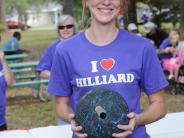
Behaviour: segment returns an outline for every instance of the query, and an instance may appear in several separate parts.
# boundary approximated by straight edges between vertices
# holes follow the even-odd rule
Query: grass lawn
[[[31,88],[24,87],[26,88],[20,88],[10,89],[10,87],[7,91],[7,115],[8,127],[9,129],[24,128],[31,128],[51,125],[55,125],[56,123],[55,118],[55,114],[53,106],[52,100],[48,102],[41,102],[33,97],[31,92]],[[29,59],[31,60],[33,59],[38,60],[41,56],[41,55],[44,50],[51,42],[57,38],[56,31],[52,30],[36,30],[32,29],[34,30],[23,31],[22,34],[21,47],[23,48],[32,50],[32,54]],[[179,112],[184,111],[184,95],[170,95],[170,91],[172,87],[172,85],[170,85],[166,90],[166,96],[168,108],[169,113],[170,112]],[[147,104],[148,102],[146,97],[143,93],[141,100],[141,109],[144,110],[147,108]],[[10,37],[12,33],[6,33],[2,34],[3,41],[2,43]]]

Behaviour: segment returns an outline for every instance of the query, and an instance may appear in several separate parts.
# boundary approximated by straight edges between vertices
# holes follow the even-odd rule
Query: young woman
[[[11,85],[13,82],[14,78],[12,73],[6,62],[5,57],[4,59],[4,54],[1,50],[0,52],[0,131],[5,130],[7,129],[6,118],[5,119],[6,113],[6,89],[7,85]]]
[[[130,119],[128,126],[119,124],[117,128],[122,129],[122,133],[116,133],[112,134],[112,137],[119,138],[129,137],[130,138],[149,138],[149,136],[146,132],[145,125],[160,119],[166,114],[166,108],[163,90],[168,84],[163,73],[162,69],[154,49],[149,40],[137,36],[124,30],[119,30],[116,26],[116,17],[121,7],[125,1],[123,0],[84,0],[83,3],[89,10],[91,14],[91,23],[89,28],[84,32],[78,34],[62,43],[57,49],[56,51],[52,68],[50,81],[48,87],[48,92],[55,96],[55,105],[56,111],[59,117],[71,123],[71,126],[74,133],[73,138],[77,137],[82,138],[87,137],[87,134],[80,133],[82,126],[75,126],[75,116],[74,114],[78,100],[88,91],[98,88],[108,88],[116,91],[123,96],[128,104],[129,110],[128,118]],[[149,102],[150,104],[148,109],[143,112],[140,111],[140,102],[141,92],[142,88],[148,96]]]

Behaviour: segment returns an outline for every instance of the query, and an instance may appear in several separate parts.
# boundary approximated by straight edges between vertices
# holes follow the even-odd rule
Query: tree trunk
[[[4,26],[5,22],[5,0],[0,0],[0,24],[3,24]]]
[[[73,15],[73,0],[64,0],[63,8],[64,6],[63,13],[66,14]]]
[[[181,26],[184,30],[184,0],[181,0],[180,10],[181,16]]]
[[[137,0],[129,0],[129,2],[127,4],[127,8],[124,9],[124,14],[125,12],[124,16],[124,20],[125,18],[124,23],[126,27],[129,23],[137,23],[137,17],[136,8],[136,4]]]

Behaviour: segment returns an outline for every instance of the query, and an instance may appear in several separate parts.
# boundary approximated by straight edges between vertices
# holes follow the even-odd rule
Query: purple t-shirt
[[[97,46],[89,42],[86,38],[84,33],[82,32],[72,38],[67,40],[58,46],[54,58],[53,65],[51,71],[51,78],[48,87],[48,92],[53,95],[58,96],[67,96],[71,97],[71,107],[75,112],[76,105],[79,99],[87,92],[94,89],[99,88],[108,88],[113,90],[121,94],[127,102],[130,112],[140,113],[140,104],[141,90],[143,89],[148,96],[154,93],[167,86],[168,84],[158,59],[155,51],[150,41],[146,39],[127,32],[128,31],[123,30],[119,30],[118,35],[114,41],[104,46]],[[149,138],[144,125],[139,125],[141,126],[137,126],[133,133],[129,138]]]
[[[40,59],[39,63],[36,68],[37,71],[49,70],[50,72],[52,64],[55,51],[56,47],[56,46],[63,40],[59,39],[57,40],[56,40],[48,46],[48,47],[44,52],[41,59]]]
[[[171,43],[169,39],[167,37],[162,43],[159,48],[159,50],[161,50],[165,49],[171,45]],[[173,56],[173,54],[172,53],[168,53],[166,54],[161,54],[160,57],[161,60],[166,59],[172,58]]]
[[[2,69],[3,71],[2,66],[0,62],[0,126],[4,125],[6,122],[5,114],[6,112],[6,90],[7,84],[5,80],[4,75],[2,75]]]

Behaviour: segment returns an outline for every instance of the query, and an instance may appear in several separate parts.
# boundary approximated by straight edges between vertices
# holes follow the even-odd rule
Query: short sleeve
[[[71,96],[72,92],[71,88],[70,79],[69,66],[69,62],[67,61],[67,57],[65,53],[59,48],[57,48],[57,49],[54,56],[53,64],[51,70],[51,78],[50,78],[47,90],[51,95],[58,96]]]
[[[51,71],[51,67],[52,65],[53,59],[55,52],[56,47],[60,42],[60,40],[57,40],[55,41],[49,45],[45,51],[44,52],[36,68],[37,71],[41,71],[46,70]]]
[[[37,71],[49,70],[50,71],[51,70],[52,62],[53,58],[51,57],[55,55],[52,55],[51,50],[51,49],[49,46],[44,52],[36,68]]]
[[[161,50],[165,49],[169,44],[170,46],[170,40],[168,38],[164,40],[159,47],[160,51]]]
[[[145,93],[149,95],[160,90],[164,88],[168,85],[168,83],[163,72],[163,70],[157,56],[155,51],[151,43],[146,46],[145,47],[143,53],[142,63],[141,80],[141,85]]]

